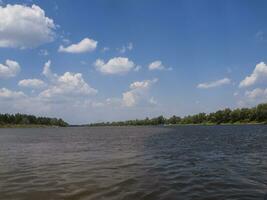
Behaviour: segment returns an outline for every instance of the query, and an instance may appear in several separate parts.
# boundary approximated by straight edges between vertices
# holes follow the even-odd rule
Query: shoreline
[[[250,125],[267,125],[266,123],[262,122],[255,122],[251,123],[223,123],[219,124],[213,123],[208,123],[190,124],[166,124],[152,125],[146,124],[148,125],[97,125],[79,126],[75,126],[78,127],[142,127],[146,126],[155,127],[167,127],[184,126],[232,126]]]
[[[209,123],[191,124],[167,124],[151,125],[147,124],[149,125],[102,125],[104,126],[98,125],[74,125],[62,127],[60,126],[41,125],[28,124],[30,125],[17,124],[14,124],[0,125],[0,129],[3,128],[84,128],[107,127],[146,127],[144,126],[151,127],[167,127],[186,126],[233,126],[252,125],[267,125],[267,124],[263,122],[261,123],[257,122],[249,123],[242,123],[238,122],[240,123],[223,123],[219,124],[213,123]]]
[[[28,124],[29,125],[23,124],[7,124],[5,125],[0,125],[0,129],[3,128],[62,128],[64,127],[56,126],[42,125]]]

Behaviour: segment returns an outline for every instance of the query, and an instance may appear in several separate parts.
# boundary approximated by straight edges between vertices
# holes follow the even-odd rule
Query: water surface
[[[148,199],[154,200],[161,199],[170,200],[174,199],[189,200],[223,200],[227,199],[254,200],[258,199],[263,200],[267,189],[267,126],[191,126],[169,127],[107,127],[85,128],[53,128],[11,129],[0,129],[0,199],[7,200],[100,200],[123,199],[127,200]]]

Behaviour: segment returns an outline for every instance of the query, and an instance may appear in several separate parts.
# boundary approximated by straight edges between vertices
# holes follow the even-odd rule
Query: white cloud
[[[246,87],[251,86],[255,84],[263,81],[267,79],[267,65],[263,62],[259,62],[261,63],[257,64],[254,70],[251,75],[247,76],[245,79],[240,82],[239,87]]]
[[[19,81],[18,85],[22,87],[37,88],[42,88],[46,86],[46,85],[42,80],[36,79],[26,79]]]
[[[136,105],[141,101],[147,100],[147,98],[148,92],[152,85],[158,81],[159,80],[155,79],[151,80],[137,81],[130,84],[130,90],[122,94],[122,102],[123,106],[130,107],[132,107]],[[153,104],[156,102],[152,96],[150,99],[149,97],[148,103]]]
[[[0,47],[25,48],[32,48],[40,45],[54,40],[55,32],[54,34],[55,25],[52,19],[45,16],[45,11],[38,6],[37,5],[33,5],[29,7],[25,5],[17,5],[19,4],[11,5],[9,4],[4,7],[0,6]]]
[[[46,77],[51,81],[47,89],[40,93],[40,97],[48,98],[57,97],[63,98],[68,97],[72,97],[78,96],[76,97],[82,96],[93,95],[97,93],[97,90],[88,85],[84,80],[82,74],[80,73],[76,73],[66,72],[62,75],[60,76],[55,73],[53,73],[50,67],[51,67],[51,62],[50,60],[45,63],[42,74]]]
[[[47,77],[50,77],[52,73],[50,68],[51,64],[51,60],[48,60],[45,64],[43,68],[43,70],[42,74]]]
[[[128,72],[133,69],[135,65],[134,62],[125,57],[115,57],[111,59],[106,63],[102,60],[100,59],[96,60],[95,65],[96,69],[102,73],[105,74],[123,74]]]
[[[120,48],[118,48],[118,51],[123,54],[124,53],[127,51],[131,51],[133,48],[133,43],[131,42],[126,45],[127,46],[124,45]]]
[[[65,72],[62,76],[58,76],[58,77],[55,83],[51,85],[48,89],[40,93],[40,97],[48,98],[63,97],[75,97],[82,96],[93,95],[97,93],[97,90],[89,86],[84,80],[81,73],[77,73]]]
[[[155,83],[159,80],[157,79],[152,79],[154,80],[150,80],[138,81],[134,82],[131,84],[130,85],[130,89],[149,89],[153,83]]]
[[[88,113],[97,112],[101,106],[101,102],[95,101],[93,95],[97,93],[97,90],[91,87],[83,78],[82,73],[76,73],[66,72],[62,75],[58,75],[52,72],[50,68],[51,63],[50,61],[45,64],[44,68],[44,74],[47,78],[46,88],[39,92],[35,91],[27,95],[22,92],[18,91],[12,91],[5,88],[0,89],[0,110],[3,112],[13,113],[17,112],[41,115],[45,115],[53,117],[60,117],[77,123],[81,122],[85,123],[88,119]],[[35,86],[36,81],[21,81],[21,86]],[[92,102],[89,104],[85,102]],[[102,112],[104,113],[104,107]]]
[[[263,98],[267,99],[267,89],[255,88],[257,89],[250,90],[252,91],[247,91],[245,92],[245,96],[246,96],[251,99]]]
[[[260,103],[263,103],[267,101],[267,88],[264,89],[260,88],[256,88],[254,89],[245,91],[245,93],[244,94],[240,94],[237,96],[236,97],[238,101],[238,103],[237,101],[238,106],[243,107],[254,106]]]
[[[57,74],[53,73],[52,72],[50,66],[51,68],[51,62],[49,59],[44,65],[42,74],[47,78],[51,80],[57,79]]]
[[[8,78],[13,77],[14,77],[19,73],[20,69],[20,65],[16,61],[10,60],[6,60],[5,64],[0,64],[0,77]]]
[[[205,83],[201,83],[197,85],[197,88],[202,89],[207,89],[217,87],[224,85],[230,84],[231,82],[232,81],[228,78],[224,78],[216,81]]]
[[[23,97],[27,96],[22,92],[20,90],[19,92],[17,91],[12,91],[6,88],[1,88],[0,91],[0,98],[5,99],[15,99]]]
[[[152,71],[153,70],[172,70],[172,68],[167,68],[163,65],[162,61],[158,60],[157,60],[153,62],[148,65],[148,69]]]
[[[84,39],[79,42],[80,43],[69,45],[71,46],[65,47],[61,45],[58,50],[59,52],[72,53],[79,53],[90,52],[96,49],[97,45],[98,42],[92,39],[88,38],[84,38]]]
[[[137,96],[134,92],[130,91],[123,93],[123,104],[128,107],[131,107],[135,105],[139,97],[140,96]]]

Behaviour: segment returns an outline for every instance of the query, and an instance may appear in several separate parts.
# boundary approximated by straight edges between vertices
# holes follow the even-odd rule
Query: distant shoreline
[[[33,124],[24,124],[26,125],[22,124],[6,124],[4,125],[0,125],[0,128],[62,128],[58,126],[56,126],[43,125]]]
[[[168,124],[150,125],[93,125],[83,126],[85,125],[77,126],[70,126],[73,127],[142,127],[146,126],[151,127],[167,127],[184,126],[227,126],[250,125],[267,125],[266,123],[258,123],[254,122],[256,123],[223,123],[219,124],[213,123],[208,123],[190,124]]]
[[[0,125],[0,129],[9,128],[88,128],[107,127],[169,127],[188,126],[233,126],[252,125],[267,125],[266,123],[224,123],[222,124],[171,124],[153,125],[105,125],[101,126],[97,125],[78,125],[62,127],[58,126],[40,125]]]
[[[107,122],[103,122],[87,124],[90,126],[125,126],[131,125],[135,126],[144,125],[174,125],[238,125],[245,124],[243,125],[250,124],[267,124],[267,103],[264,104],[258,104],[257,106],[250,108],[238,108],[233,110],[226,108],[222,110],[218,110],[215,112],[208,113],[204,113],[204,112],[192,115],[188,115],[183,117],[181,117],[174,115],[172,117],[166,118],[162,115],[157,117],[152,118],[138,119],[122,121]]]
[[[253,123],[223,123],[219,124],[213,123],[208,123],[192,124],[167,124],[163,126],[196,126],[194,125],[199,126],[199,125],[206,126],[221,126],[228,125],[226,126],[230,125],[228,126],[233,125],[267,125],[266,123],[260,123],[257,122]]]
[[[13,114],[0,114],[0,128],[32,128],[63,127],[97,127],[126,126],[124,127],[131,126],[191,126],[200,125],[204,126],[225,125],[262,125],[267,124],[267,103],[263,104],[258,104],[257,106],[250,108],[239,108],[232,110],[228,108],[214,112],[208,113],[200,113],[192,115],[181,117],[174,115],[168,118],[161,115],[157,117],[151,118],[128,120],[124,121],[102,122],[92,123],[77,125],[73,124],[69,124],[61,119],[45,117],[37,117],[33,115],[19,114],[21,113]]]
[[[70,125],[61,119],[48,117],[43,117],[26,114],[22,114],[18,113],[14,114],[10,114],[6,113],[7,114],[1,114],[0,112],[0,128],[26,128],[45,127],[64,127]]]

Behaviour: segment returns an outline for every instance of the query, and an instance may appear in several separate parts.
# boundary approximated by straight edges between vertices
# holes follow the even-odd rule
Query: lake
[[[0,129],[0,199],[7,200],[114,200],[164,199],[169,200],[175,199],[188,200],[233,200],[237,199],[244,200],[263,200],[267,190],[267,126],[259,125],[244,125],[240,126],[188,126],[166,127],[102,127],[80,128],[48,128],[16,129]]]

